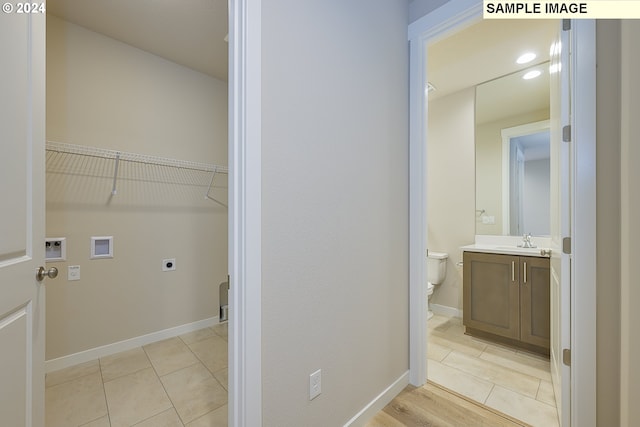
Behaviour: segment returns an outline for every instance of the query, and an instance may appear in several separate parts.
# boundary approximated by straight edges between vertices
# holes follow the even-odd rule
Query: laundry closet
[[[168,60],[47,13],[46,138],[46,205],[47,267],[58,267],[59,277],[46,285],[46,352],[48,372],[120,350],[219,323],[220,310],[219,285],[227,280],[227,82]]]

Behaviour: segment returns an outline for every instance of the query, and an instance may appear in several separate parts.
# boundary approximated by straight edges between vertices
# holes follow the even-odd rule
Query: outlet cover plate
[[[94,259],[113,258],[113,236],[92,236],[91,238],[90,259]]]
[[[162,262],[162,271],[166,272],[169,271],[175,271],[176,269],[176,260],[174,259],[164,259]]]
[[[45,238],[45,262],[62,261],[66,260],[66,237],[59,237],[57,238]]]
[[[321,369],[319,369],[311,374],[310,373],[309,390],[309,400],[312,400],[321,394]]]
[[[80,280],[80,266],[78,265],[71,265],[69,266],[68,267],[68,281],[75,281]]]

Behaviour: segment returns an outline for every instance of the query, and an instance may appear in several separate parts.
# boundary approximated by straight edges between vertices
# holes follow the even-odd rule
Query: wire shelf
[[[112,179],[112,187],[111,194],[116,196],[118,179],[128,180],[151,181],[168,184],[180,184],[206,188],[205,197],[227,208],[225,203],[210,195],[218,174],[228,174],[228,167],[219,165],[168,158],[73,144],[47,141],[46,145],[47,155],[47,171],[54,173],[71,173],[77,175],[84,175],[99,176]],[[144,176],[130,168],[122,167],[121,162],[128,162],[134,164],[147,165],[152,172]],[[98,164],[93,161],[89,161],[90,158],[111,160],[111,162]],[[68,155],[85,157],[88,161],[73,161]],[[176,173],[166,173],[170,169],[174,169]]]
[[[93,157],[133,162],[152,165],[166,166],[207,172],[228,173],[228,167],[218,165],[154,156],[107,149],[88,146],[57,142],[51,141],[47,141],[46,146],[47,151]]]

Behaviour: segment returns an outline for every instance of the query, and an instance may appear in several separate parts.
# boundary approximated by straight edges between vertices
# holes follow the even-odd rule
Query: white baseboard
[[[345,425],[345,427],[350,427],[363,426],[374,416],[380,411],[390,402],[409,384],[409,371],[407,371],[390,385],[368,404],[350,420]]]
[[[50,360],[45,361],[45,372],[50,372],[93,360],[120,352],[125,351],[165,339],[170,338],[200,329],[218,324],[218,316],[175,327],[159,331],[106,345],[90,349],[80,352]]]
[[[449,317],[453,317],[462,318],[462,310],[452,307],[436,304],[430,304],[431,311],[435,314],[441,315]]]

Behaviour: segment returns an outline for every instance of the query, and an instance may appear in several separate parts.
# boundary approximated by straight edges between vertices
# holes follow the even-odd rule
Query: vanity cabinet
[[[544,353],[549,352],[550,320],[550,270],[548,258],[471,252],[465,251],[463,255],[463,321],[467,334],[492,339]]]

